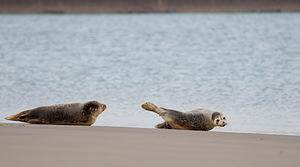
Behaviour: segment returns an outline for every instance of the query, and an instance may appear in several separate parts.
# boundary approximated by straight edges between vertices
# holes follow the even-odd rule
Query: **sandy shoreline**
[[[296,0],[0,0],[0,13],[157,13],[182,12],[186,13],[195,12],[245,12],[300,12],[300,1]]]
[[[65,166],[70,166],[74,167],[81,166],[126,166],[130,167],[139,166],[181,166],[194,165],[201,166],[203,165],[214,166],[296,166],[300,164],[300,136],[273,135],[212,132],[189,131],[177,130],[166,130],[135,128],[111,127],[106,127],[94,126],[90,127],[74,126],[60,126],[17,124],[10,124],[2,123],[0,126],[0,160],[1,166],[9,167],[16,166]]]

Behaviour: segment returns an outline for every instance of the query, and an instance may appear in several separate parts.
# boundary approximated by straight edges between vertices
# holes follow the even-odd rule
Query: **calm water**
[[[108,108],[98,118],[94,125],[99,126],[152,127],[163,121],[158,115],[141,109],[140,104],[149,101],[164,107],[185,111],[201,107],[222,112],[227,116],[229,124],[226,128],[215,128],[214,131],[255,133],[287,134],[300,135],[300,13],[294,14],[159,14],[81,15],[0,15],[0,122],[7,122],[4,117],[35,107],[60,103],[83,102],[94,100],[107,104]]]

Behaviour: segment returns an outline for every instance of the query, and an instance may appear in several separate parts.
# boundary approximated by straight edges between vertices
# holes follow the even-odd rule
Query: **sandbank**
[[[22,166],[65,167],[100,166],[107,167],[114,166],[133,167],[186,166],[240,166],[247,167],[260,166],[269,167],[281,166],[297,167],[300,163],[300,136],[277,135],[251,134],[220,132],[210,132],[179,130],[167,130],[140,128],[112,127],[90,126],[92,127],[78,126],[40,125],[0,123],[0,166],[7,167]]]
[[[211,13],[218,12],[300,12],[300,0],[0,0],[0,13],[170,13],[168,12],[177,13],[190,13],[207,12]]]

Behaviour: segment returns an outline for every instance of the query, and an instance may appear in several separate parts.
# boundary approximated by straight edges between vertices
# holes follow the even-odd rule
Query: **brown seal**
[[[56,105],[44,106],[39,107],[21,112],[6,118],[5,119],[14,121],[18,121],[30,123],[35,124],[46,124],[69,125],[84,125],[88,126],[92,125],[100,114],[106,109],[106,105],[100,103],[96,101],[88,101],[90,102],[82,103],[57,104]]]
[[[142,108],[146,110],[152,111],[156,113],[163,118],[166,122],[156,125],[156,128],[171,129],[179,129],[194,130],[198,130],[207,131],[212,129],[216,126],[220,126],[223,127],[227,125],[227,122],[225,116],[221,113],[205,109],[198,109],[186,112],[182,112],[158,107],[150,102],[145,102],[147,103],[142,104]]]

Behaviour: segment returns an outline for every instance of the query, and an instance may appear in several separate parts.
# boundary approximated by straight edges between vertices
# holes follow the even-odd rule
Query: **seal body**
[[[198,109],[186,112],[182,112],[158,107],[155,105],[149,102],[142,104],[142,108],[146,110],[152,111],[156,113],[160,116],[166,121],[162,123],[157,125],[156,124],[156,128],[171,129],[176,129],[197,130],[208,131],[212,129],[216,126],[220,126],[223,127],[227,125],[227,122],[225,116],[221,113],[205,109]]]
[[[96,101],[88,101],[90,102],[82,103],[57,104],[56,105],[44,106],[24,111],[6,118],[5,119],[14,121],[18,121],[30,123],[35,124],[46,124],[69,125],[84,125],[88,126],[92,125],[100,114],[106,109],[106,105],[100,103]]]

